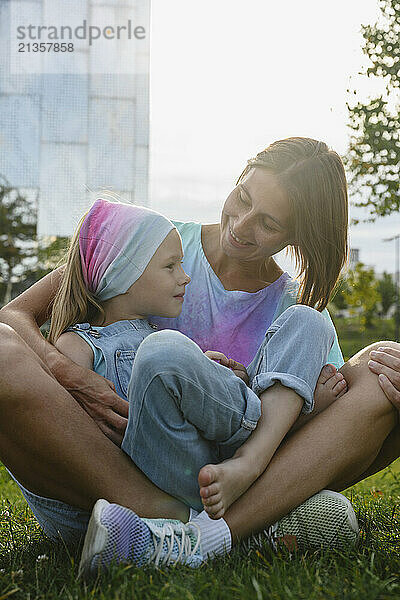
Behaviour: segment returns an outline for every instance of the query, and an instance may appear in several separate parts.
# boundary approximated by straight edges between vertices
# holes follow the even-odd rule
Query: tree
[[[363,50],[370,61],[370,65],[366,73],[368,77],[377,77],[382,79],[385,91],[378,97],[365,102],[359,102],[353,107],[348,106],[350,122],[352,132],[348,156],[345,161],[349,171],[350,187],[358,198],[354,205],[368,207],[371,221],[375,220],[377,216],[386,216],[399,210],[400,202],[398,191],[400,156],[400,123],[399,119],[400,95],[400,50],[398,41],[400,36],[400,0],[378,0],[382,18],[379,23],[362,27],[364,42]]]
[[[36,211],[32,205],[17,189],[12,187],[5,179],[0,178],[0,280],[2,284],[2,299],[4,304],[11,300],[13,284],[21,280],[32,264],[32,260],[36,253]]]
[[[346,299],[345,294],[349,289],[348,283],[346,277],[341,276],[335,288],[333,295],[331,299],[331,303],[333,304],[336,309],[341,310],[345,309],[348,307]]]
[[[378,292],[381,298],[382,310],[383,315],[387,314],[390,308],[396,301],[396,286],[390,273],[384,272],[382,278],[378,280],[378,284],[377,286]]]
[[[36,233],[37,215],[35,206],[21,194],[19,190],[11,186],[5,179],[0,176],[0,306],[5,304],[49,272],[58,266],[65,254],[69,238],[59,237],[38,240]]]
[[[35,263],[31,269],[25,271],[26,280],[30,285],[43,277],[51,271],[55,269],[63,263],[68,249],[69,242],[69,238],[52,236],[51,238],[47,238],[39,239],[37,245],[36,259]]]
[[[360,312],[360,320],[363,327],[368,328],[372,326],[372,319],[377,310],[377,305],[380,299],[378,288],[378,283],[375,277],[375,273],[373,268],[369,268],[360,262],[355,266],[354,270],[349,271],[347,278],[348,288],[344,293],[345,298],[350,309],[354,312]]]

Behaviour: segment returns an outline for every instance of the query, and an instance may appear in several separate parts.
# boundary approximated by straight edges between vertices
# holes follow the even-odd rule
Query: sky
[[[223,204],[247,160],[276,139],[297,135],[322,139],[342,155],[346,154],[349,138],[346,102],[355,98],[364,99],[379,92],[381,84],[359,74],[369,64],[362,52],[361,24],[374,23],[379,15],[378,0],[338,0],[334,3],[321,0],[282,0],[278,2],[265,0],[152,0],[150,140],[150,205],[173,219],[217,222]],[[377,272],[394,271],[394,244],[381,241],[400,231],[400,215],[392,215],[376,222],[352,227],[350,235],[351,246],[360,249],[360,261],[375,267]],[[286,258],[280,255],[278,260],[283,267],[293,272]],[[361,210],[351,209],[351,216],[363,217]]]

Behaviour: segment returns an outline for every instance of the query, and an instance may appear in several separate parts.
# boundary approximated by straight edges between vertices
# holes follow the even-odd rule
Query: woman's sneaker
[[[178,520],[160,519],[141,519],[131,510],[116,504],[112,504],[101,498],[96,503],[93,509],[83,547],[78,576],[85,576],[97,573],[100,568],[107,567],[112,563],[131,563],[141,566],[151,563],[157,566],[179,563],[185,564],[191,567],[198,567],[203,561],[200,544],[200,530],[195,524],[184,524]]]
[[[351,503],[344,495],[328,490],[323,490],[304,502],[268,529],[250,538],[247,544],[250,548],[262,544],[263,540],[268,539],[275,549],[279,543],[285,544],[290,550],[297,549],[301,550],[314,549],[342,549],[356,544],[359,536],[359,529],[357,519]]]

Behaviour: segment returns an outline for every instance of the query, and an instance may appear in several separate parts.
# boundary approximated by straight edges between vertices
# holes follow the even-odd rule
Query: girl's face
[[[261,168],[252,168],[247,175],[230,194],[225,202],[222,212],[220,241],[223,252],[230,257],[239,260],[247,261],[267,258],[275,254],[287,246],[290,242],[290,218],[289,203],[285,192],[279,185],[273,174]]]
[[[184,271],[182,267],[183,252],[180,236],[176,229],[172,229],[158,248],[141,276],[129,289],[124,295],[132,300],[132,307],[135,313],[144,317],[151,315],[169,317],[176,317],[181,313],[186,285],[190,282],[190,278]]]

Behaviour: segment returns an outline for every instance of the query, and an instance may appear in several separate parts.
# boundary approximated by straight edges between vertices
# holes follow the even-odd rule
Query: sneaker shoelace
[[[166,523],[156,532],[152,530],[152,536],[154,547],[154,551],[150,557],[148,562],[154,562],[157,567],[160,563],[169,564],[176,543],[178,550],[178,556],[172,562],[178,562],[182,557],[189,558],[195,555],[200,545],[200,529],[197,524],[191,523],[190,527],[197,528],[197,540],[192,549],[192,538],[193,534],[187,526],[180,526],[179,530],[174,529],[170,523]],[[164,541],[167,547],[167,551],[165,554]]]

